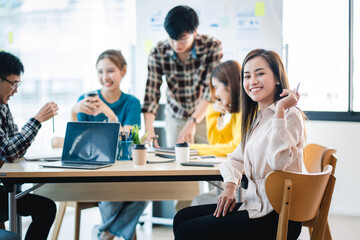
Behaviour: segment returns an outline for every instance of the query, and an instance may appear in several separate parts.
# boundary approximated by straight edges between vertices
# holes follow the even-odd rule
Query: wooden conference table
[[[186,195],[187,187],[185,182],[198,181],[215,181],[222,180],[218,166],[212,167],[203,167],[183,166],[176,162],[168,163],[153,163],[138,167],[133,166],[132,161],[117,161],[113,166],[95,170],[66,169],[56,168],[44,168],[39,165],[45,162],[31,162],[23,160],[19,160],[14,163],[5,163],[0,170],[0,181],[4,184],[5,188],[8,193],[9,205],[9,221],[10,231],[19,232],[16,214],[16,200],[29,192],[39,188],[36,193],[48,195],[54,200],[59,201],[66,201],[87,200],[91,201],[110,200],[158,200],[181,199],[181,195]],[[16,193],[16,184],[35,183],[37,184],[32,188],[20,193]],[[45,183],[63,183],[63,187],[51,187],[46,190],[47,186],[50,185]],[[150,154],[147,159],[153,160],[158,159]],[[102,194],[98,192],[107,190],[112,194]],[[68,183],[83,183],[78,186]],[[121,185],[114,186],[116,183]],[[44,184],[45,186],[40,188]]]

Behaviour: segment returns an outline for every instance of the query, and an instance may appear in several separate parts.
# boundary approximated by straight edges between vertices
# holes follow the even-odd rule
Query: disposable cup
[[[189,161],[190,151],[190,147],[188,143],[184,142],[185,143],[179,143],[175,145],[175,154],[176,162],[185,162]]]
[[[142,144],[138,145],[134,145],[132,148],[132,155],[134,166],[142,166],[146,165],[147,148]]]

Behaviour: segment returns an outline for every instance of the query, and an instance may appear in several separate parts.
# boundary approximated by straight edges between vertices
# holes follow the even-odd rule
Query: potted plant
[[[132,155],[134,163],[135,166],[144,165],[146,164],[146,158],[147,148],[146,148],[144,143],[146,139],[148,132],[146,132],[140,139],[139,134],[140,127],[138,125],[134,125],[132,129],[133,138],[132,139],[134,146],[133,144],[132,151]]]
[[[138,125],[134,125],[132,128],[132,133],[131,133],[133,137],[132,138],[133,144],[136,145],[144,145],[145,147],[145,144],[144,143],[148,134],[148,132],[145,133],[140,139],[139,134],[140,127]]]

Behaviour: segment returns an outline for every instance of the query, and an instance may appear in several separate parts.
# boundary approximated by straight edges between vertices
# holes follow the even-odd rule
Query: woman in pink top
[[[262,49],[257,49],[250,52],[244,59],[241,77],[242,83],[241,104],[242,122],[241,130],[243,134],[241,143],[220,167],[221,174],[224,180],[224,190],[218,199],[218,204],[196,206],[183,209],[175,216],[173,227],[176,240],[207,239],[276,239],[278,215],[273,209],[267,198],[265,191],[265,176],[273,170],[281,170],[301,172],[303,153],[303,148],[305,144],[304,117],[302,111],[295,107],[300,97],[299,93],[289,89],[288,79],[281,59],[275,52]],[[243,172],[249,180],[248,189],[242,203],[236,203],[236,194]],[[289,221],[288,239],[297,239],[301,231],[301,223]]]

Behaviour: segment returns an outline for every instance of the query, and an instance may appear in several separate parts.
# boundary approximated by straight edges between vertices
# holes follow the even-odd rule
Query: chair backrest
[[[314,218],[317,214],[327,186],[329,178],[331,174],[332,166],[327,166],[322,173],[308,174],[279,171],[271,172],[266,178],[265,186],[268,199],[275,211],[280,214],[283,202],[284,192],[291,189],[291,195],[288,201],[289,205],[289,215],[288,219],[294,221],[307,221]]]
[[[324,146],[317,144],[309,144],[305,146],[304,151],[304,163],[306,170],[310,173],[318,173],[322,171],[326,165],[331,165],[333,168],[332,172],[334,175],[336,165],[336,161],[335,163],[331,163],[330,161],[331,155],[336,153],[336,149],[328,148]]]
[[[332,165],[328,165],[324,167],[323,172],[306,174],[278,171],[272,172],[266,177],[265,186],[267,196],[274,209],[279,215],[277,234],[277,240],[287,240],[288,222],[289,220],[296,221],[313,221],[312,227],[314,229],[311,236],[311,239],[316,240],[323,240],[325,231],[327,224],[327,219],[336,179],[332,173]],[[329,161],[336,164],[337,160],[336,156],[332,154]]]

